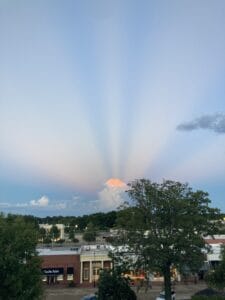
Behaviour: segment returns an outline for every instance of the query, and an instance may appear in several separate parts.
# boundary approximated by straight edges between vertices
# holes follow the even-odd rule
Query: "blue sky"
[[[0,211],[32,214],[41,216],[50,215],[77,215],[113,209],[124,200],[124,186],[112,186],[106,183],[109,178],[118,178],[126,183],[134,179],[145,177],[160,182],[163,178],[187,182],[195,189],[202,189],[209,192],[212,205],[225,211],[225,123],[225,1],[218,1],[178,1],[107,1],[103,0],[61,1],[54,0],[34,1],[1,0],[0,6]]]

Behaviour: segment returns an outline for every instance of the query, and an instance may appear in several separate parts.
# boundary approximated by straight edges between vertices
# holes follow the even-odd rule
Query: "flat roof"
[[[79,247],[76,251],[74,248],[66,249],[57,249],[51,248],[53,249],[49,248],[38,248],[37,251],[39,256],[43,256],[60,255],[76,255],[80,254],[80,250]]]

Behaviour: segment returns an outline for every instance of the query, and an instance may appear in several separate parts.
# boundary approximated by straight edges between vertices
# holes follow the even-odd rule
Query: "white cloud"
[[[49,205],[49,198],[45,196],[42,196],[40,199],[36,200],[31,200],[30,203],[31,206],[45,207]]]
[[[36,200],[32,200],[28,202],[19,202],[15,203],[5,202],[0,202],[0,209],[5,210],[9,211],[7,212],[11,212],[13,211],[15,213],[20,212],[24,209],[24,213],[28,212],[28,209],[31,209],[31,211],[36,210],[43,210],[45,209],[49,211],[50,210],[55,211],[69,209],[74,208],[69,205],[69,200],[60,201],[60,202],[51,201],[51,205],[49,199],[47,196],[43,196]]]
[[[105,183],[105,187],[99,193],[99,198],[97,202],[97,204],[100,210],[112,210],[116,209],[127,200],[126,190],[128,189],[127,185],[121,186],[110,186],[106,184]]]

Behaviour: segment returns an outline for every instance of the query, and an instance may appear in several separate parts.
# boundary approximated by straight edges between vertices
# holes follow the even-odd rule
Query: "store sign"
[[[45,275],[63,275],[64,271],[64,269],[62,268],[44,268],[43,270],[42,268],[42,273]]]

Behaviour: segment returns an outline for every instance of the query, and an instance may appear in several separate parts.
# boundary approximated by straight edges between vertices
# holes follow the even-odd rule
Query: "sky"
[[[200,189],[208,192],[213,206],[225,211],[225,33],[225,0],[170,0],[141,1],[135,0],[42,0],[38,1],[24,0],[0,0],[0,7],[0,211],[7,213],[32,214],[37,216],[58,215],[80,215],[115,209],[126,199],[126,184],[135,179],[146,178],[160,183],[164,178],[186,182],[195,190]]]

